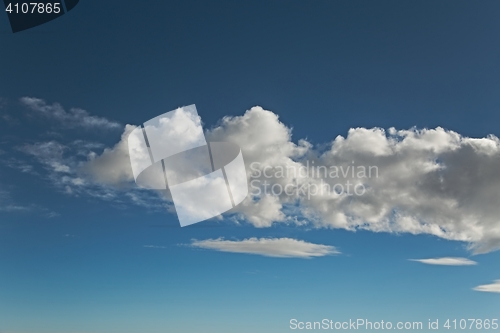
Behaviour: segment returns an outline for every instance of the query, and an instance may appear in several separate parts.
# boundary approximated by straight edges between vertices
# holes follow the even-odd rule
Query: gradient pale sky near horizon
[[[470,137],[499,136],[500,82],[500,3],[496,1],[417,1],[243,1],[211,1],[157,1],[149,7],[134,1],[81,2],[72,12],[42,26],[12,35],[5,15],[0,15],[0,127],[0,333],[29,333],[250,332],[289,332],[289,320],[317,321],[327,318],[337,321],[365,318],[375,321],[420,321],[469,318],[499,319],[500,294],[475,291],[475,287],[500,280],[499,251],[471,257],[464,244],[431,236],[306,228],[288,224],[258,229],[246,223],[236,224],[229,220],[205,222],[181,229],[175,214],[122,203],[109,202],[90,196],[69,194],[56,187],[37,161],[23,152],[21,147],[47,141],[74,142],[78,140],[101,143],[98,150],[118,143],[124,124],[138,124],[182,105],[195,104],[206,128],[214,127],[225,116],[238,116],[257,104],[279,115],[281,121],[293,130],[293,141],[304,138],[320,146],[356,127],[434,128],[440,126]],[[272,257],[214,251],[189,245],[194,241],[213,239],[240,240],[252,238],[288,238],[333,247],[341,253],[308,259]],[[18,100],[26,95],[64,106],[81,108],[96,116],[121,124],[106,130],[62,127],[60,122],[31,114]],[[469,258],[478,264],[460,266],[432,265],[408,260],[444,257]]]

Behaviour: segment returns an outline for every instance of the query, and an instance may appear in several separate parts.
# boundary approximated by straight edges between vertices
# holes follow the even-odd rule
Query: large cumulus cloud
[[[224,117],[217,126],[206,131],[207,141],[230,141],[241,146],[247,168],[248,179],[253,185],[250,196],[231,213],[257,227],[268,227],[275,223],[305,224],[325,228],[362,229],[377,232],[428,234],[447,239],[467,242],[476,254],[500,248],[500,193],[500,142],[497,137],[469,138],[444,128],[403,130],[374,128],[350,128],[345,136],[337,135],[324,150],[305,140],[292,141],[291,128],[280,122],[277,114],[255,106],[240,117]],[[101,155],[92,157],[85,168],[95,181],[115,185],[132,180],[125,139],[131,128],[127,127],[121,141]],[[290,184],[297,188],[317,189],[322,186],[348,183],[363,190],[361,195],[334,190],[317,193],[296,191],[292,194],[269,191],[272,186],[283,189]],[[329,171],[320,176],[311,173],[319,167]],[[264,180],[268,189],[264,192]],[[370,170],[372,174],[360,172]],[[288,170],[284,174],[278,170]],[[262,191],[254,191],[258,186]]]

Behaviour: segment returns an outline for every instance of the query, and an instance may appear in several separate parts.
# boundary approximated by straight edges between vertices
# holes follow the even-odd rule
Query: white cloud
[[[247,170],[249,182],[257,179],[261,183],[257,187],[263,189],[263,181],[268,182],[267,193],[256,194],[252,186],[246,200],[234,209],[233,213],[257,227],[268,227],[275,223],[305,223],[318,228],[339,228],[349,230],[368,230],[376,232],[427,234],[450,240],[466,242],[475,253],[483,253],[500,248],[500,139],[492,135],[484,138],[469,138],[440,127],[433,129],[386,130],[379,128],[350,128],[345,136],[336,136],[326,149],[317,148],[305,140],[292,141],[290,128],[280,122],[277,115],[260,107],[254,107],[241,116],[227,117],[206,133],[207,141],[227,141],[235,143],[241,147]],[[121,141],[115,147],[92,159],[86,167],[98,183],[118,185],[133,180],[126,145],[126,136],[132,127],[127,127]],[[320,186],[322,181],[332,187],[337,184],[347,187],[362,186],[364,195],[352,195],[330,191],[310,196],[312,191],[302,193],[271,195],[270,188],[293,184],[298,188]],[[337,174],[320,177],[304,174],[287,174],[280,176],[264,177],[263,170],[273,173],[279,168],[296,171],[306,167],[312,163],[317,167],[336,168]],[[373,170],[371,177],[359,177],[358,169]]]
[[[42,142],[31,144],[25,144],[24,146],[17,148],[21,151],[25,153],[33,156],[41,163],[46,167],[50,169],[56,173],[70,173],[71,171],[69,164],[71,161],[63,157],[65,151],[69,149],[65,146],[55,141],[50,141],[48,142]]]
[[[263,195],[256,200],[250,199],[245,200],[239,205],[235,211],[242,213],[250,223],[259,228],[264,227],[270,227],[273,222],[281,222],[286,221],[287,217],[282,210],[283,206],[278,197],[270,195]]]
[[[46,142],[38,142],[31,144],[25,144],[17,149],[35,158],[44,168],[47,172],[47,177],[54,186],[63,188],[70,193],[79,192],[78,187],[83,188],[90,183],[79,175],[77,174],[82,161],[77,158],[77,154],[73,154],[71,147],[60,143],[56,141],[48,141]]]
[[[81,127],[89,129],[92,128],[97,128],[118,129],[122,126],[120,124],[102,117],[93,116],[83,109],[77,108],[71,108],[68,112],[58,103],[53,103],[52,105],[48,105],[44,100],[32,97],[22,97],[20,100],[22,104],[37,112],[38,112],[49,118],[57,120],[64,126],[68,128],[72,128]]]
[[[30,211],[31,209],[32,208],[27,206],[23,206],[12,204],[3,204],[5,205],[0,205],[0,211],[7,212],[15,212]]]
[[[35,204],[23,205],[18,204],[14,202],[9,192],[4,190],[0,190],[0,212],[12,213],[19,212],[17,213],[26,212],[36,212],[38,216],[42,216],[47,218],[51,218],[59,216],[59,214],[48,209]]]
[[[0,211],[7,212],[11,212],[28,211],[32,209],[32,207],[19,205],[13,202],[9,192],[0,189]]]
[[[191,246],[204,249],[215,250],[225,252],[254,254],[271,257],[292,258],[311,258],[339,254],[335,247],[326,245],[316,244],[289,238],[251,238],[238,241],[233,241],[220,239],[197,240],[193,240]]]
[[[130,162],[127,137],[137,126],[126,125],[120,141],[111,149],[105,149],[103,153],[98,156],[94,153],[89,155],[90,161],[84,165],[82,170],[92,177],[96,182],[116,186],[120,186],[125,183],[133,181],[134,179]]]
[[[145,245],[142,247],[147,248],[152,248],[159,249],[163,249],[167,248],[165,246],[149,245]]]
[[[1,163],[9,167],[20,171],[23,173],[33,174],[37,174],[32,165],[28,164],[24,161],[20,160],[21,159],[10,157],[12,158],[6,158],[1,160],[0,163]],[[0,155],[4,153],[0,151]]]
[[[455,266],[464,266],[477,265],[477,262],[471,260],[466,258],[454,257],[445,257],[441,258],[419,259],[409,259],[412,261],[420,262],[425,264],[434,265]]]
[[[500,280],[497,280],[490,284],[482,285],[481,285],[474,288],[472,289],[476,291],[487,292],[496,293],[500,293]]]
[[[113,182],[102,182],[101,179],[95,179],[91,173],[87,168],[89,159],[92,161],[96,154],[91,150],[97,148],[101,148],[101,144],[83,141],[76,141],[66,145],[60,143],[56,141],[50,141],[46,142],[39,142],[31,144],[25,144],[17,149],[32,156],[44,167],[45,171],[42,175],[47,180],[56,188],[69,195],[76,196],[84,195],[114,203],[124,208],[130,203],[155,211],[159,210],[168,211],[169,205],[163,197],[157,195],[157,193],[133,187],[132,188],[121,178],[121,188],[127,191],[121,191],[119,187],[111,186]],[[115,175],[117,171],[112,169],[112,165],[107,165],[102,170],[105,175]],[[96,169],[99,165],[93,165]]]

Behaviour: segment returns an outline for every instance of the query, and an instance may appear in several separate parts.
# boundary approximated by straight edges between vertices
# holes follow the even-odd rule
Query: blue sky
[[[420,321],[470,318],[498,320],[499,293],[473,290],[479,286],[498,291],[499,267],[497,206],[499,198],[495,190],[500,184],[498,130],[500,59],[500,3],[493,1],[417,1],[253,1],[244,3],[213,1],[156,2],[148,6],[129,1],[82,2],[70,13],[39,27],[12,35],[6,15],[0,20],[0,99],[0,333],[210,332],[290,332],[289,320],[318,321],[327,318],[337,321],[365,318],[375,321]],[[241,146],[246,161],[303,162],[307,159],[343,163],[352,158],[379,165],[383,178],[369,185],[379,194],[352,202],[370,209],[353,211],[347,206],[314,201],[290,202],[285,198],[269,199],[269,206],[259,206],[257,201],[227,214],[223,218],[181,228],[171,203],[151,191],[137,190],[120,156],[126,124],[138,125],[162,113],[195,103],[209,138],[233,140]],[[276,239],[280,250],[303,246],[314,252],[321,244],[331,253],[310,258],[226,252],[229,241],[241,245],[256,237],[258,250],[262,239]],[[433,265],[409,260],[449,257],[473,260],[475,265]],[[447,166],[438,173],[411,168],[429,163]],[[338,211],[353,219],[344,226],[335,216]],[[376,207],[388,207],[387,217],[377,216]],[[278,147],[278,153],[264,154],[271,147]],[[488,243],[478,251],[468,246]],[[441,178],[445,189],[433,186]],[[390,127],[408,132],[390,133]],[[216,251],[205,242],[216,242]],[[298,142],[307,139],[309,149]],[[102,158],[108,148],[109,161]]]

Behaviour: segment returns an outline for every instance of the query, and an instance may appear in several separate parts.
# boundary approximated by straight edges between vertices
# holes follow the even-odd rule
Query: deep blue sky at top
[[[260,105],[279,114],[284,122],[294,127],[294,139],[308,137],[317,143],[329,141],[352,126],[409,128],[442,126],[470,136],[482,136],[497,132],[500,78],[500,3],[496,1],[322,1],[219,1],[151,1],[146,4],[135,1],[82,1],[74,11],[40,27],[16,34],[10,34],[6,16],[0,20],[1,42],[0,92],[11,100],[27,95],[86,109],[95,114],[128,123],[136,124],[181,105],[196,103],[205,124],[212,125],[224,115],[241,114],[251,106]]]

